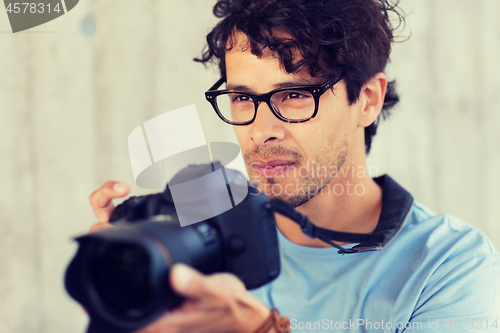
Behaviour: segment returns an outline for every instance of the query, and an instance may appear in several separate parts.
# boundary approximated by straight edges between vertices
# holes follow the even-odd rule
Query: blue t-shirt
[[[279,232],[281,272],[276,280],[251,292],[271,308],[276,307],[283,316],[289,316],[293,332],[500,332],[500,255],[482,231],[460,220],[445,214],[437,215],[421,205],[413,203],[407,212],[401,211],[400,227],[393,229],[383,248],[374,246],[377,251],[341,254],[334,248],[316,248],[303,246],[293,243]],[[398,207],[387,207],[388,188],[384,188],[382,214]]]

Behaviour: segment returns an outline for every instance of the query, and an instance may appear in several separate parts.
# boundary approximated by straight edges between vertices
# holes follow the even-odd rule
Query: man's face
[[[315,118],[303,123],[287,123],[280,120],[274,115],[266,103],[260,103],[255,120],[252,124],[243,126],[233,126],[242,149],[247,170],[252,181],[258,184],[260,190],[272,198],[279,198],[295,206],[305,203],[315,195],[326,185],[339,181],[337,173],[348,157],[348,148],[350,140],[357,126],[356,120],[348,102],[346,91],[343,80],[321,96],[318,113]],[[246,44],[246,36],[237,32],[233,49],[226,53],[227,88],[231,89],[235,88],[256,94],[262,94],[281,87],[285,83],[295,82],[296,86],[325,83],[326,79],[314,78],[305,70],[291,74],[281,69],[279,60],[270,52],[266,53],[260,58],[252,54]]]

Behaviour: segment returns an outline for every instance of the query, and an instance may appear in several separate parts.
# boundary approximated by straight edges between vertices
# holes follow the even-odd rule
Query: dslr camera
[[[229,272],[235,274],[250,289],[260,287],[276,278],[280,271],[279,249],[273,207],[268,197],[247,181],[240,172],[224,168],[218,161],[210,164],[192,165],[180,171],[169,183],[163,193],[130,198],[114,209],[110,219],[113,227],[76,238],[80,247],[66,270],[65,286],[68,293],[87,310],[90,318],[88,333],[127,333],[136,331],[157,319],[166,311],[174,309],[184,300],[172,290],[169,284],[169,271],[173,264],[179,262],[184,263],[204,273]],[[190,183],[197,183],[199,191],[190,190],[180,195],[174,189]],[[229,198],[230,206],[221,204],[222,198]],[[183,220],[189,223],[183,227]]]

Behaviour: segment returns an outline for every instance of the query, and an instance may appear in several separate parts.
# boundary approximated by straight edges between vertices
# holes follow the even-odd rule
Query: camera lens
[[[139,246],[130,244],[116,243],[104,244],[98,249],[91,272],[94,283],[95,290],[102,302],[108,307],[121,315],[128,317],[136,318],[144,316],[151,307],[152,299],[152,291],[150,271],[150,260],[147,251]]]

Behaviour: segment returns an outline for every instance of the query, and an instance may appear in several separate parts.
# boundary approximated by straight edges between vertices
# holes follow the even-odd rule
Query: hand
[[[125,183],[109,181],[102,185],[99,189],[95,191],[90,195],[89,200],[94,211],[97,217],[99,222],[91,226],[90,232],[94,232],[110,226],[109,222],[109,218],[111,214],[115,207],[113,203],[112,204],[112,199],[126,196],[130,190],[129,186]]]
[[[170,282],[174,291],[186,297],[186,301],[178,308],[165,314],[153,323],[136,333],[212,333],[232,332],[237,333],[249,333],[255,331],[269,316],[270,310],[256,298],[247,291],[242,281],[232,274],[226,273],[204,275],[185,264],[175,264],[172,268],[170,275]]]
[[[177,293],[186,297],[186,301],[178,308],[165,314],[154,322],[137,333],[168,333],[187,332],[191,333],[212,332],[220,333],[224,332],[247,333],[255,331],[269,316],[270,310],[256,298],[247,291],[243,283],[234,275],[225,273],[206,276],[184,264],[176,264],[171,268],[170,281],[172,287]],[[91,194],[89,200],[99,222],[91,226],[90,233],[109,227],[109,218],[115,207],[111,199],[127,196],[130,190],[128,184],[117,182],[108,182]]]

